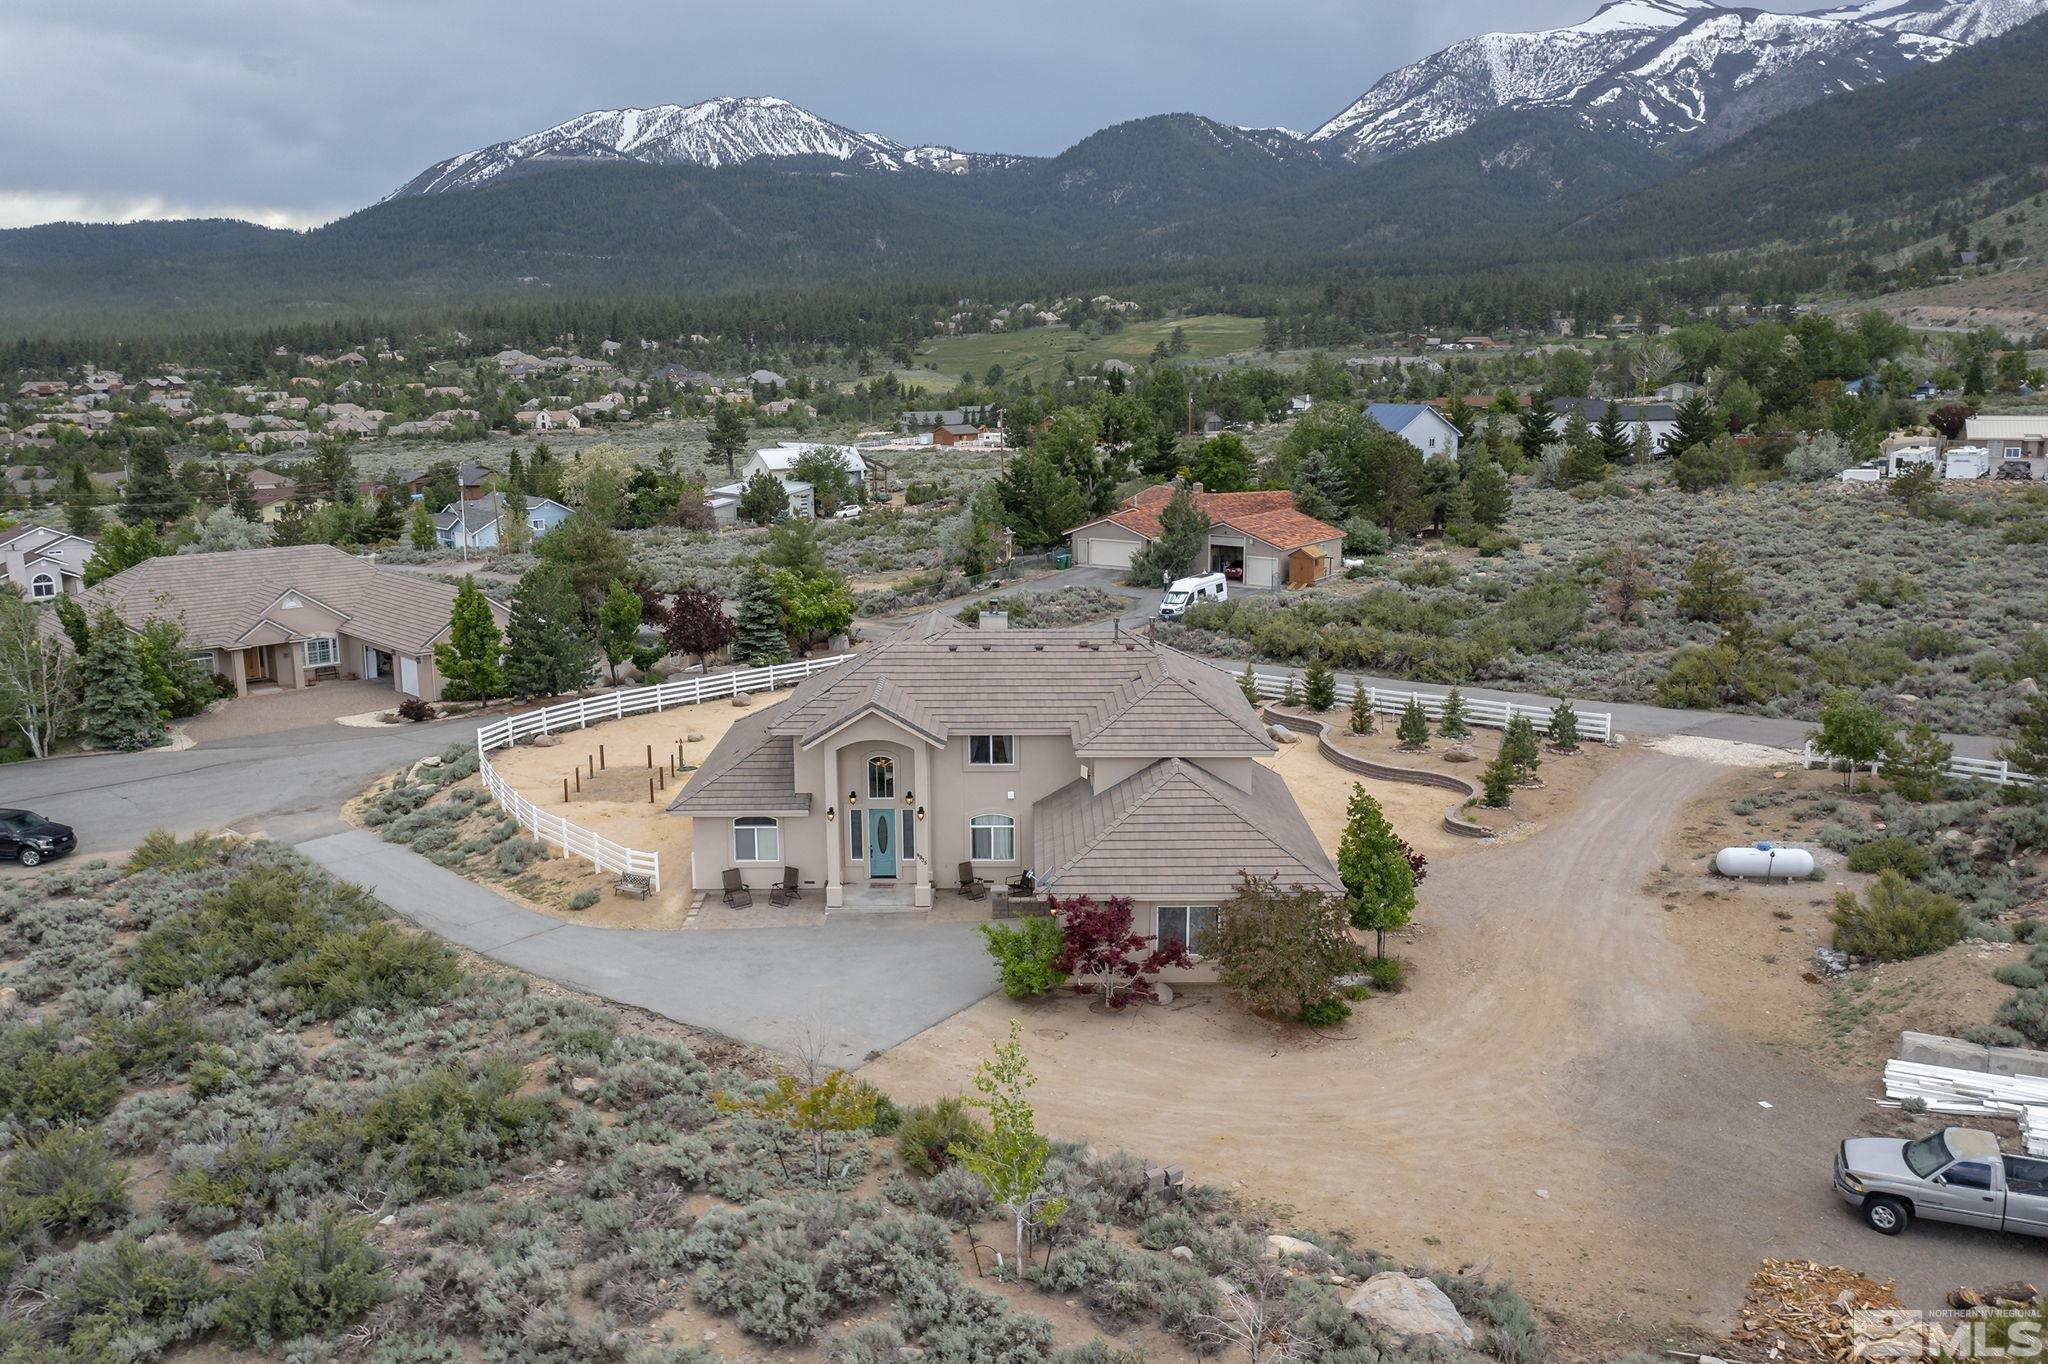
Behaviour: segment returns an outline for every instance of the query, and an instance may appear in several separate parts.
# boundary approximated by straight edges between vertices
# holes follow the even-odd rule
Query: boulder
[[[1447,749],[1443,755],[1443,760],[1448,763],[1464,763],[1476,761],[1476,754],[1468,744],[1458,743]]]
[[[1289,745],[1297,743],[1300,739],[1294,732],[1280,725],[1272,725],[1268,727],[1270,735],[1275,742]]]
[[[686,741],[692,743],[701,743],[705,741],[705,734],[693,731],[686,735]]]
[[[2040,693],[2040,684],[2032,677],[2019,679],[2015,686],[2020,695],[2030,697]]]
[[[1183,1245],[1176,1245],[1169,1250],[1170,1257],[1176,1260],[1187,1263],[1193,1263],[1196,1257],[1194,1253],[1190,1247]]]
[[[595,1077],[585,1076],[578,1076],[571,1081],[570,1088],[572,1093],[579,1096],[585,1096],[595,1093],[601,1084]]]
[[[731,697],[731,703],[734,708],[748,709],[752,704],[751,699],[747,694],[741,693]]]
[[[559,746],[562,742],[561,736],[553,734],[544,733],[533,736],[530,741],[533,746],[540,747],[550,747]]]
[[[1324,1255],[1320,1247],[1304,1240],[1285,1235],[1273,1234],[1267,1237],[1263,1258],[1271,1260],[1293,1259]]]
[[[1446,1294],[1432,1281],[1396,1272],[1375,1273],[1346,1298],[1344,1307],[1397,1349],[1408,1350],[1431,1346],[1469,1348],[1475,1336]]]

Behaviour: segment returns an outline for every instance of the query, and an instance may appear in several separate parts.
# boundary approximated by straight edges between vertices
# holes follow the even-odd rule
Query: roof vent
[[[1042,652],[1045,647],[1043,643],[1035,643],[1033,647],[1035,651]]]
[[[993,645],[985,643],[981,645],[982,652],[987,652],[992,651]]]
[[[958,644],[948,644],[947,647],[948,652],[957,652]]]

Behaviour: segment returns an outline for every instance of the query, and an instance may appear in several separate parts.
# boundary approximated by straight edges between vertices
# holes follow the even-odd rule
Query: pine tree
[[[1627,425],[1622,419],[1620,403],[1609,400],[1594,433],[1594,440],[1601,459],[1609,465],[1629,463],[1632,459],[1634,447]]]
[[[1458,688],[1453,686],[1444,699],[1438,726],[1438,736],[1450,739],[1469,738],[1471,733],[1462,696]]]
[[[438,537],[432,515],[428,511],[424,502],[414,502],[409,519],[409,539],[414,550],[427,551],[437,547]]]
[[[485,594],[478,588],[473,577],[466,575],[459,585],[451,611],[449,640],[435,645],[436,666],[443,680],[443,698],[453,701],[485,701],[503,693],[506,686],[502,636]]]
[[[65,497],[66,528],[71,534],[90,537],[96,533],[101,522],[97,506],[97,494],[87,468],[81,463],[72,465],[69,487]]]
[[[1510,718],[1503,734],[1499,755],[1511,764],[1518,780],[1534,773],[1541,761],[1539,740],[1532,722],[1526,714],[1516,714]]]
[[[1504,524],[1512,503],[1511,487],[1505,472],[1490,460],[1477,465],[1462,485],[1473,522],[1491,529],[1498,529]]]
[[[1384,957],[1384,933],[1407,924],[1416,905],[1415,875],[1401,843],[1377,802],[1360,783],[1354,783],[1336,863],[1346,891],[1346,907],[1353,927],[1376,932],[1376,956]]]
[[[1517,769],[1504,752],[1497,755],[1482,772],[1481,781],[1484,794],[1484,804],[1491,808],[1505,808],[1510,805],[1513,785],[1518,778]]]
[[[1256,710],[1261,706],[1263,699],[1258,687],[1252,663],[1248,660],[1238,679],[1238,685],[1247,702]]]
[[[541,563],[523,576],[513,594],[506,646],[506,684],[513,695],[525,699],[566,694],[591,685],[597,675],[597,651],[583,621],[580,601],[566,570],[553,563]]]
[[[745,667],[769,666],[789,661],[789,645],[782,628],[781,607],[772,572],[764,567],[755,567],[743,583],[736,616],[736,630],[731,646],[731,656],[734,662]]]
[[[192,507],[191,495],[173,473],[168,452],[161,439],[152,434],[138,440],[131,452],[121,518],[134,525],[147,524],[159,528],[183,517]]]
[[[1551,720],[1547,728],[1547,736],[1552,745],[1562,751],[1569,752],[1575,750],[1579,741],[1578,721],[1575,710],[1567,699],[1559,697],[1553,708]]]
[[[1365,735],[1373,732],[1374,723],[1368,689],[1361,678],[1353,678],[1354,694],[1351,703],[1349,727],[1353,734]]]
[[[1133,585],[1156,586],[1192,574],[1207,549],[1212,519],[1196,504],[1191,488],[1179,487],[1174,490],[1160,514],[1160,533],[1133,558],[1127,581]]]
[[[1279,703],[1284,707],[1297,708],[1302,705],[1303,697],[1299,681],[1293,674],[1286,674],[1286,680]]]
[[[1419,750],[1427,744],[1429,737],[1429,723],[1427,715],[1419,700],[1411,698],[1405,707],[1397,727],[1396,734],[1400,747],[1410,750]]]
[[[90,642],[80,664],[81,701],[84,718],[82,736],[90,747],[106,750],[131,751],[152,747],[163,742],[168,718],[159,708],[139,660],[132,636],[111,610],[104,607],[92,623]]]
[[[1947,770],[1953,758],[1953,746],[1946,741],[1924,720],[1917,720],[1902,732],[1895,733],[1887,744],[1882,757],[1883,775],[1893,791],[1906,800],[1917,803],[1932,801],[1940,796],[1945,785]]]
[[[749,431],[745,415],[737,403],[726,401],[717,405],[709,433],[710,452],[713,458],[723,460],[729,478],[736,476],[738,459],[748,443]]]
[[[1727,432],[1727,424],[1715,411],[1712,403],[1704,393],[1695,393],[1680,401],[1674,412],[1674,429],[1664,442],[1662,453],[1673,456],[1693,447],[1710,441],[1716,436]]]
[[[1523,459],[1532,465],[1540,461],[1547,446],[1557,438],[1553,429],[1554,414],[1550,410],[1547,397],[1540,392],[1533,397],[1530,406],[1520,412],[1518,419],[1518,441]]]
[[[1310,660],[1304,672],[1303,682],[1305,703],[1310,710],[1319,712],[1328,711],[1335,702],[1335,680],[1333,672],[1321,656],[1317,655]]]

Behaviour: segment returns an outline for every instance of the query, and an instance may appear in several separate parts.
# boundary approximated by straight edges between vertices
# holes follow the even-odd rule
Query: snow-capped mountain
[[[943,146],[908,147],[875,133],[856,132],[775,97],[718,98],[686,106],[670,105],[591,112],[536,133],[454,156],[428,168],[387,198],[475,188],[516,169],[581,162],[632,161],[661,165],[733,166],[764,158],[808,156],[829,158],[879,172],[913,170],[959,174],[1016,159],[967,153]]]
[[[1384,77],[1364,97],[1309,135],[1357,160],[1376,159],[1454,135],[1502,108],[1565,107],[1581,111],[1587,123],[1660,144],[1687,133],[1697,142],[1715,142],[1826,95],[1882,82],[2048,11],[2048,0],[1871,0],[1809,14],[1780,14],[1698,0],[1615,0],[1578,25],[1540,32],[1480,34]]]

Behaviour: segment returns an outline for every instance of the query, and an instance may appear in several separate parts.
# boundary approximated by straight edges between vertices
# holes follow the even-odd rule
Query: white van
[[[1194,605],[1204,602],[1221,602],[1228,599],[1228,580],[1221,572],[1175,580],[1169,585],[1159,609],[1159,618],[1169,620],[1179,619]]]

